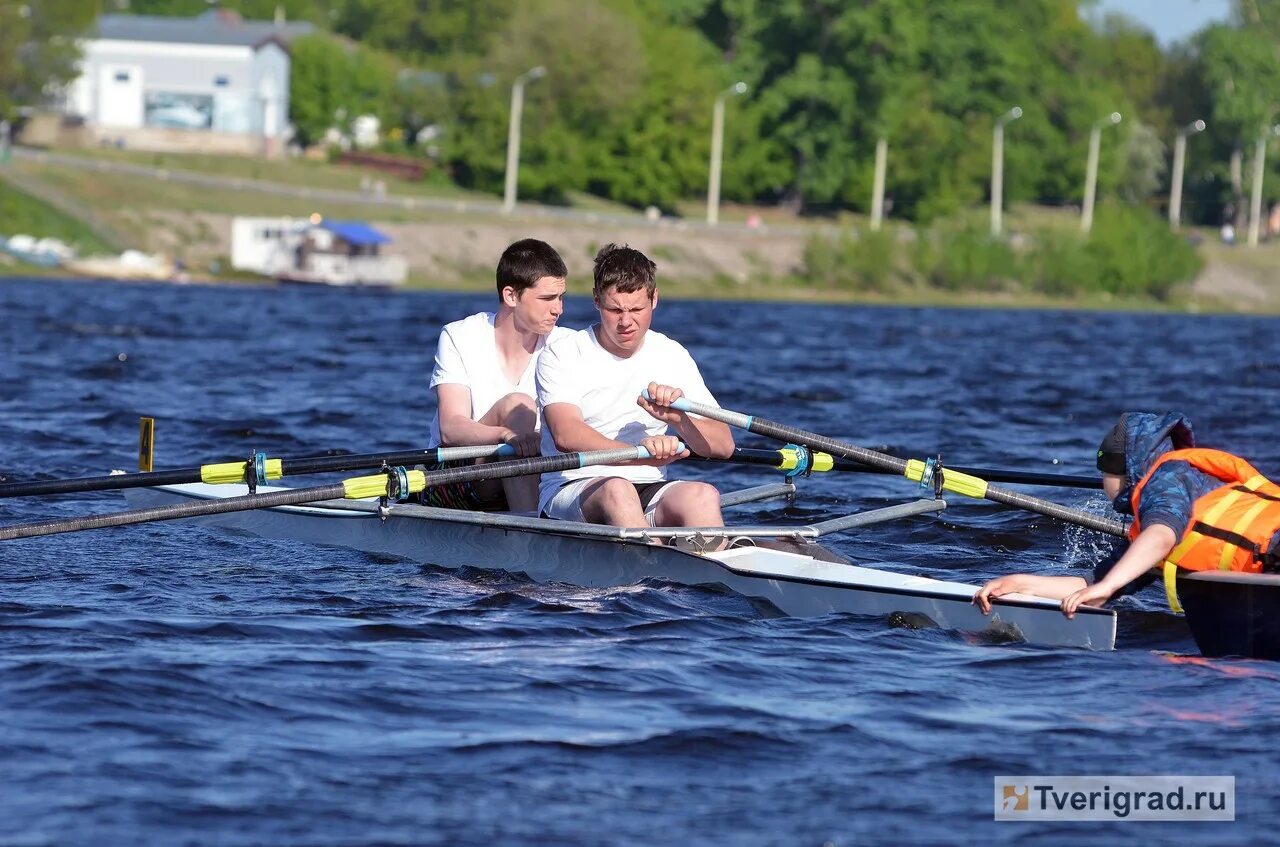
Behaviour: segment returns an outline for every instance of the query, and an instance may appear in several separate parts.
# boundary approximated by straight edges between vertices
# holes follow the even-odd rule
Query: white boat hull
[[[1015,595],[997,600],[991,617],[983,616],[971,603],[976,586],[857,566],[838,559],[820,545],[802,541],[787,542],[788,549],[749,546],[700,555],[673,547],[583,532],[611,532],[610,528],[524,518],[505,518],[497,516],[403,505],[393,506],[384,521],[371,502],[334,501],[313,506],[290,506],[220,514],[191,520],[271,538],[282,538],[402,557],[449,568],[476,567],[524,573],[535,581],[568,583],[589,587],[625,586],[650,578],[686,585],[722,585],[748,597],[766,600],[788,615],[810,617],[837,613],[894,618],[909,624],[981,633],[1043,645],[1113,649],[1117,622],[1113,611],[1086,608],[1072,620],[1066,619],[1053,601]],[[144,507],[244,495],[245,486],[192,484],[127,490],[130,506]]]

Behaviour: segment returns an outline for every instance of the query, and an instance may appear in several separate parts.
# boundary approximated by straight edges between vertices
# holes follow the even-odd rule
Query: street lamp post
[[[991,233],[994,238],[1000,236],[1002,228],[1003,188],[1003,146],[1005,125],[1021,117],[1023,113],[1021,107],[1015,106],[995,121],[993,132],[992,170],[991,181]]]
[[[745,82],[740,81],[718,94],[714,101],[709,180],[707,203],[707,223],[715,226],[718,222],[722,150],[723,142],[724,104],[726,97],[742,95],[749,89]]]
[[[1250,222],[1248,236],[1248,246],[1253,247],[1258,247],[1262,206],[1262,194],[1266,148],[1270,135],[1280,135],[1280,123],[1263,132],[1259,137],[1256,143],[1253,171]]]
[[[1177,231],[1180,227],[1181,205],[1185,159],[1186,141],[1188,136],[1203,131],[1206,127],[1206,123],[1202,120],[1198,119],[1178,130],[1175,140],[1169,209],[1169,220],[1172,230]]]
[[[1123,116],[1118,112],[1112,112],[1108,117],[1097,123],[1091,129],[1081,223],[1082,232],[1087,234],[1091,231],[1095,201],[1097,172],[1100,147],[1101,131],[1104,127],[1119,124]]]
[[[512,89],[509,122],[509,129],[502,214],[509,215],[514,211],[516,202],[519,155],[524,86],[526,82],[536,80],[546,75],[545,66],[537,66],[518,76],[513,84]]]
[[[887,139],[880,137],[876,145],[870,227],[872,231],[879,231],[883,218],[884,196],[887,162]]]

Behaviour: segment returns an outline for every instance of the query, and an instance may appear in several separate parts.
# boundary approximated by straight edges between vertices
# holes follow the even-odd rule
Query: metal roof
[[[349,244],[357,246],[369,246],[389,243],[393,239],[364,222],[356,221],[335,220],[322,222],[317,228],[329,231]]]
[[[295,22],[278,25],[272,21],[245,21],[234,13],[212,10],[194,18],[186,18],[144,15],[101,15],[97,24],[98,38],[128,41],[257,47],[271,39],[286,43],[294,38],[314,32],[314,26],[307,22]]]

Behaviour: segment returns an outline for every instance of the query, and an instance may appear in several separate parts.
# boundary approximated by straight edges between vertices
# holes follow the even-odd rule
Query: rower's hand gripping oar
[[[202,482],[209,484],[243,483],[255,487],[284,477],[303,474],[337,472],[419,463],[438,463],[483,458],[515,456],[515,448],[509,444],[499,444],[384,453],[272,459],[259,452],[251,460],[207,464],[197,467],[131,474],[118,474],[70,479],[25,481],[0,484],[0,498],[86,492]]]
[[[906,460],[817,434],[739,412],[726,410],[680,397],[672,403],[672,408],[704,417],[771,438],[797,444],[901,475],[918,483],[934,472],[933,465],[920,460]],[[1118,537],[1125,537],[1125,528],[1123,523],[1046,500],[995,486],[976,476],[943,468],[940,489],[979,499],[989,500],[1051,517]]]
[[[61,520],[16,525],[0,528],[0,541],[58,534],[76,531],[251,510],[278,506],[299,505],[326,500],[383,497],[400,500],[429,488],[457,482],[485,479],[498,479],[568,470],[595,465],[617,464],[651,458],[646,447],[633,447],[535,457],[432,471],[409,471],[401,467],[391,468],[384,474],[353,478],[330,485],[270,492]],[[680,444],[677,451],[684,451],[684,445]]]

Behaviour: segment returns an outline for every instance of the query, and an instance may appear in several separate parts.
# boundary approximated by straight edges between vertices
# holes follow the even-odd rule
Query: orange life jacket
[[[1257,572],[1263,569],[1263,557],[1273,535],[1280,527],[1280,487],[1270,481],[1244,460],[1222,451],[1194,448],[1170,451],[1159,458],[1134,488],[1131,501],[1133,514],[1138,515],[1141,492],[1158,468],[1168,461],[1186,461],[1195,468],[1222,481],[1222,485],[1194,501],[1191,518],[1178,541],[1164,560],[1168,577],[1169,565],[1191,570],[1227,570]],[[1142,529],[1136,516],[1129,530],[1130,540],[1134,540]]]

